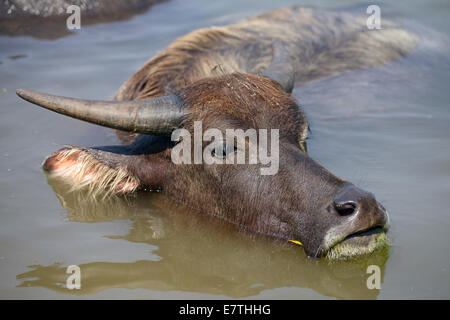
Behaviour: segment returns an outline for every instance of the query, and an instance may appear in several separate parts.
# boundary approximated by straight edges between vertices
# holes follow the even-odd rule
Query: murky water
[[[28,37],[0,37],[0,298],[175,298],[265,298],[280,299],[325,298],[450,298],[450,253],[448,249],[450,229],[450,75],[450,44],[443,35],[450,32],[448,1],[400,1],[381,5],[383,15],[390,16],[421,35],[422,40],[418,48],[405,59],[374,70],[359,70],[309,84],[294,91],[310,120],[312,132],[308,147],[312,157],[336,174],[376,194],[390,212],[392,223],[390,234],[392,247],[369,258],[354,262],[330,263],[326,261],[307,259],[302,248],[260,237],[250,236],[225,224],[174,204],[161,193],[141,194],[134,197],[96,201],[81,193],[71,194],[55,181],[48,181],[40,166],[45,157],[65,144],[85,146],[115,144],[117,139],[112,131],[45,111],[21,100],[15,94],[15,89],[24,88],[82,98],[111,99],[117,88],[147,60],[179,36],[197,28],[226,24],[280,7],[298,4],[334,7],[333,1],[227,1],[222,2],[173,0],[156,6],[144,14],[127,21],[83,27],[76,35],[53,40],[40,40]],[[82,269],[82,290],[65,289],[66,267],[74,264]],[[371,264],[381,265],[382,290],[369,290],[366,286],[366,267]],[[341,6],[353,5],[355,1],[341,1]]]

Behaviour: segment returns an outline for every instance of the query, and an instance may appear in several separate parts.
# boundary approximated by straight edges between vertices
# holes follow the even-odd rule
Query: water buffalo
[[[354,69],[374,67],[402,57],[413,49],[418,40],[416,36],[383,19],[383,29],[371,31],[366,28],[366,18],[347,12],[295,7],[281,9],[228,26],[197,30],[178,39],[148,62],[120,87],[113,101],[90,101],[56,96],[25,90],[18,90],[17,94],[26,100],[59,113],[129,133],[130,143],[125,145],[87,148],[67,147],[49,156],[42,166],[51,175],[68,181],[76,188],[85,188],[94,193],[127,193],[139,190],[162,190],[176,201],[254,232],[281,239],[301,241],[308,256],[341,259],[366,255],[387,243],[386,232],[389,222],[387,212],[373,195],[332,174],[308,156],[306,148],[308,122],[301,108],[290,94],[294,86]],[[180,127],[193,134],[195,121],[202,121],[203,130],[215,128],[223,132],[227,129],[279,129],[279,171],[273,175],[260,175],[261,163],[228,165],[210,164],[173,164],[171,152],[178,142],[171,139],[172,132]],[[223,145],[223,153],[214,155],[220,158],[241,151]]]

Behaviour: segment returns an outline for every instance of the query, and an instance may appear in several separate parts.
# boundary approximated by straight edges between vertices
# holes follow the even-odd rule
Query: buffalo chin
[[[346,260],[365,256],[381,249],[389,245],[389,240],[385,231],[381,228],[374,228],[365,232],[348,236],[332,247],[326,252],[326,258],[333,260]]]

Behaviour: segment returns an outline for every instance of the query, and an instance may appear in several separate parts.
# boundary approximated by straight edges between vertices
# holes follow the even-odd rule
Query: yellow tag
[[[299,245],[302,246],[302,243],[298,241],[294,240],[287,240],[289,241]]]

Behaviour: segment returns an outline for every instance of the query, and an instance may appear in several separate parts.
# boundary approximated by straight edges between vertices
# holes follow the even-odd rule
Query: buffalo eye
[[[223,146],[219,146],[213,149],[212,148],[211,155],[214,157],[221,159],[225,159],[229,153],[236,151],[237,148],[234,146],[229,146],[225,144],[221,145]]]

